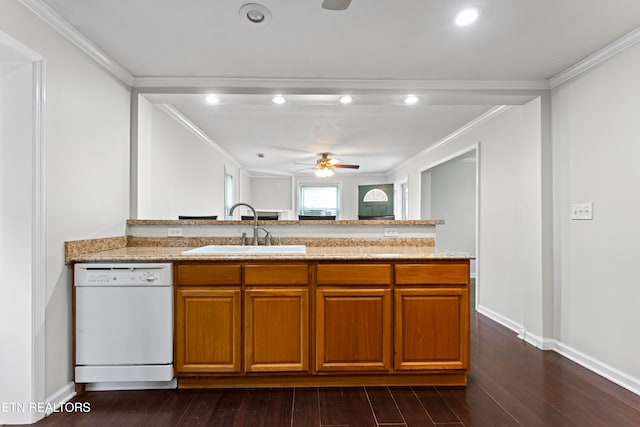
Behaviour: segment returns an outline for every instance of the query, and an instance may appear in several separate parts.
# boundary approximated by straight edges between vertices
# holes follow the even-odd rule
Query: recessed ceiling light
[[[239,15],[240,19],[247,23],[251,25],[264,25],[268,24],[271,20],[271,12],[264,6],[260,4],[254,3],[247,3],[241,7],[239,11]]]
[[[219,99],[216,95],[212,94],[205,96],[205,101],[210,104],[215,104],[219,103],[220,100]]]
[[[345,95],[341,97],[339,99],[342,104],[348,104],[352,102],[353,98],[349,95]]]
[[[409,105],[414,104],[418,102],[418,97],[414,95],[409,95],[404,99],[404,103]]]
[[[479,16],[479,10],[476,8],[468,8],[461,11],[456,17],[455,23],[459,26],[466,26],[471,24],[477,20]]]
[[[259,10],[250,10],[246,15],[247,17],[251,22],[258,23],[262,22],[265,18],[264,14]]]
[[[286,102],[286,99],[281,95],[277,95],[272,98],[272,102],[276,104],[282,104]]]

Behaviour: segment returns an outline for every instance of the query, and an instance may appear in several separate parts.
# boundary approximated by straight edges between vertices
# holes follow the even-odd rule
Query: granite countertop
[[[307,247],[306,254],[183,254],[182,252],[191,248],[185,247],[128,247],[87,253],[74,256],[70,262],[96,262],[113,261],[124,262],[197,261],[260,260],[361,260],[399,259],[412,260],[439,259],[469,259],[474,257],[470,254],[438,251],[431,247],[372,246],[361,246],[357,247]]]
[[[377,240],[363,241],[343,239],[339,241],[310,242],[307,246],[305,254],[182,254],[186,250],[209,244],[227,244],[231,242],[194,241],[186,239],[159,239],[155,240],[119,237],[115,238],[97,239],[84,241],[66,242],[66,263],[85,262],[150,262],[256,260],[381,260],[417,260],[440,259],[471,259],[475,257],[471,254],[459,252],[435,250],[432,239],[395,239],[391,241],[381,241]],[[296,244],[304,242],[290,242]]]

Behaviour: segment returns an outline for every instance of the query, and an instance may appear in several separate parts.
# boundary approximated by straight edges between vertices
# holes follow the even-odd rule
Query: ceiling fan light
[[[321,167],[323,168],[316,169],[315,174],[316,176],[324,178],[334,175],[334,171],[331,168],[327,167]]]

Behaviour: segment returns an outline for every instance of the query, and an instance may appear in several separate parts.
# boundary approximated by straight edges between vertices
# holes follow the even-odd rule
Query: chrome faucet
[[[258,222],[258,218],[256,210],[250,205],[246,203],[241,202],[234,204],[230,209],[230,213],[228,214],[232,215],[236,207],[241,206],[246,206],[252,211],[253,215],[253,245],[256,246],[258,245],[258,230],[259,228],[257,222]]]
[[[266,234],[265,235],[265,246],[271,246],[272,244],[272,236],[270,232],[264,228],[263,227],[259,227],[259,229],[263,230]]]

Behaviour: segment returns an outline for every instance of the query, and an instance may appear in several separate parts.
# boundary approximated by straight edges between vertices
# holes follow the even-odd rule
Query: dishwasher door
[[[171,286],[121,286],[88,286],[76,288],[76,365],[152,365],[171,364],[173,360],[173,329],[172,308],[173,292]]]
[[[170,381],[174,378],[173,359],[173,306],[172,265],[166,264],[76,264],[74,272],[75,308],[75,379],[76,383],[155,382]]]

